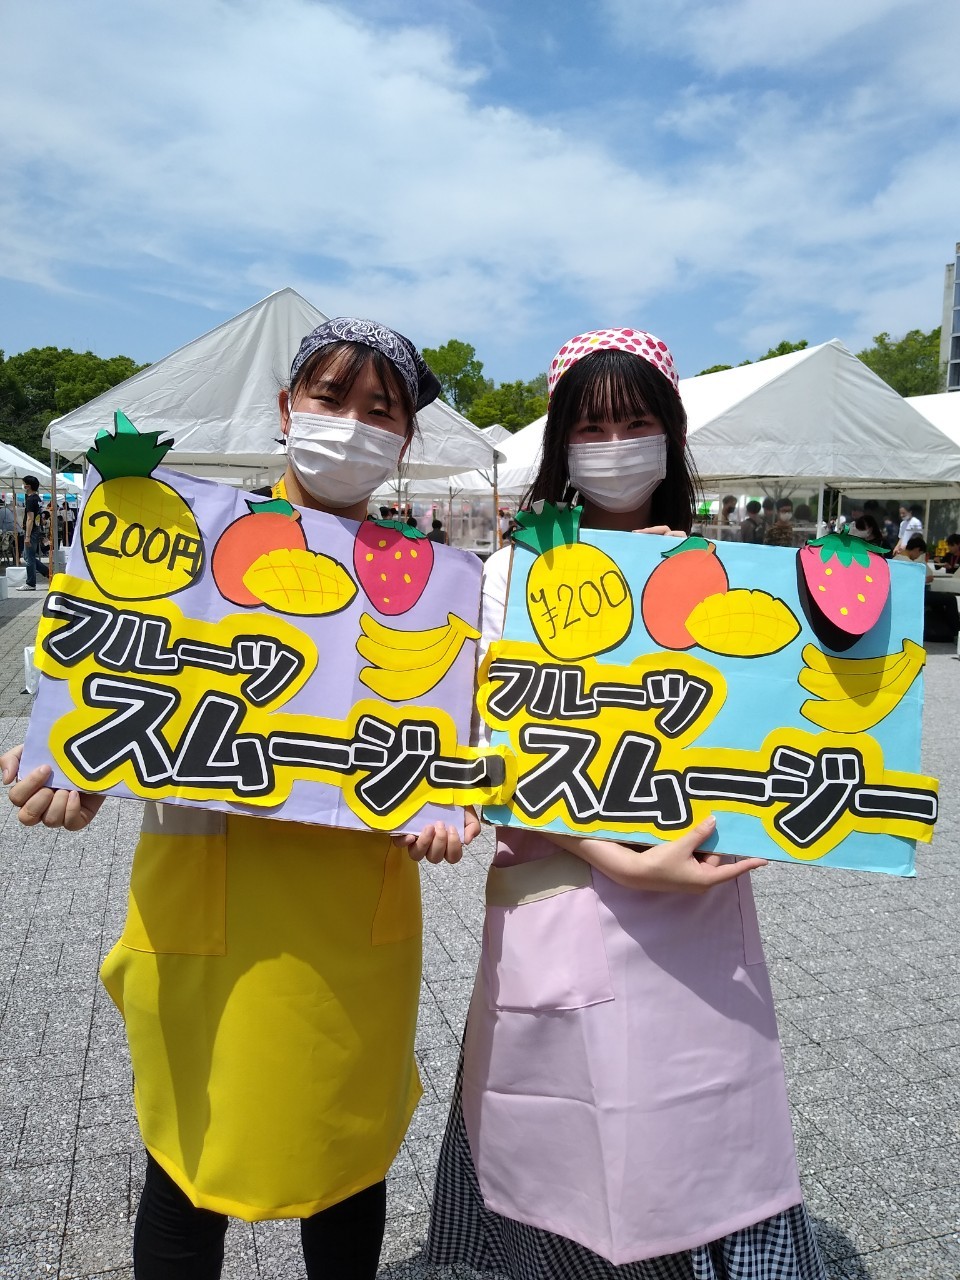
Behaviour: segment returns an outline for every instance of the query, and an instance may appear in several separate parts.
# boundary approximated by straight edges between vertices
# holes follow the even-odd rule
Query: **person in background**
[[[42,545],[42,509],[39,494],[39,479],[33,475],[23,477],[23,485],[25,497],[24,510],[24,563],[26,570],[26,582],[17,589],[22,592],[31,592],[36,590],[38,572],[43,578],[48,578],[48,571],[41,561]]]
[[[509,537],[512,525],[512,520],[509,510],[501,508],[499,511],[499,532],[501,543],[505,543]]]
[[[861,539],[880,549],[886,549],[884,537],[874,513],[864,510],[859,516],[849,527],[848,531],[850,535]]]
[[[722,498],[719,520],[720,534],[722,540],[732,540],[733,536],[732,530],[736,529],[739,523],[736,518],[737,498],[733,495],[727,495]]]
[[[443,528],[443,524],[440,520],[435,518],[432,522],[431,531],[427,535],[428,540],[442,544],[447,544],[447,536]]]
[[[905,558],[915,562],[924,561],[926,569],[926,577],[925,584],[928,589],[935,576],[933,564],[927,558],[927,543],[921,534],[913,534],[908,540],[900,558]]]
[[[901,554],[906,550],[910,538],[923,535],[923,526],[920,518],[922,510],[920,506],[916,505],[912,506],[908,509],[904,504],[899,508],[900,516],[900,522],[897,543],[894,549],[894,554]]]
[[[808,532],[813,523],[813,518],[810,506],[805,503],[800,503],[796,508],[794,514],[794,521],[796,525],[804,526],[804,535]]]
[[[943,564],[948,573],[954,573],[960,565],[960,533],[952,533],[946,538],[947,548],[947,552],[943,559]]]
[[[747,503],[745,516],[740,525],[739,532],[740,541],[753,544],[762,543],[764,534],[762,515],[762,509],[760,501],[753,499]]]
[[[793,510],[792,499],[782,498],[777,501],[776,506],[777,517],[775,522],[765,533],[763,542],[767,545],[790,547],[794,545]]]
[[[15,520],[13,512],[7,505],[4,497],[0,495],[0,558],[11,563],[15,560]]]
[[[776,508],[774,500],[768,496],[762,500],[762,532],[764,536],[774,525],[776,521]]]

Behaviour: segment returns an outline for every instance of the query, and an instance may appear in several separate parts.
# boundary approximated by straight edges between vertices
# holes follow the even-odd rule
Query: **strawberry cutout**
[[[878,622],[888,599],[890,587],[889,565],[880,550],[846,533],[832,533],[808,543],[797,552],[797,571],[800,602],[812,630],[825,646],[835,651],[847,650]]]
[[[383,615],[394,616],[405,613],[416,604],[426,587],[434,563],[434,545],[425,534],[401,521],[385,520],[367,520],[362,523],[354,542],[354,565],[356,578],[376,611]]]

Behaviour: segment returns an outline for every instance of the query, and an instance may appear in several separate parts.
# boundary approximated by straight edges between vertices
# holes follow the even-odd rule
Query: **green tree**
[[[516,431],[545,413],[547,408],[546,373],[528,382],[518,381],[503,384],[489,389],[475,399],[470,408],[469,419],[481,428],[498,422],[510,431]]]
[[[763,355],[757,358],[757,362],[774,358],[807,348],[809,342],[805,339],[798,342],[786,340],[781,341],[776,347],[772,347]],[[717,364],[700,371],[697,376],[727,370],[735,366],[727,364]],[[744,360],[736,367],[741,367],[755,363],[750,360]]]
[[[42,451],[42,436],[50,421],[74,409],[115,386],[145,367],[122,355],[105,359],[88,352],[80,353],[50,346],[30,349],[0,362],[0,438],[36,456]]]
[[[493,387],[493,383],[484,377],[482,362],[477,359],[475,348],[471,345],[456,339],[452,339],[435,349],[425,347],[422,351],[423,357],[440,381],[443,395],[449,404],[465,415],[476,398]]]
[[[144,367],[124,355],[103,359],[89,351],[81,353],[52,347],[30,349],[9,358],[7,364],[18,380],[27,398],[29,414],[56,416],[66,413],[125,380]]]
[[[874,337],[874,346],[857,353],[859,359],[869,367],[902,396],[934,394],[942,389],[943,368],[940,361],[940,327],[926,333],[919,329],[911,330],[898,340],[892,340],[886,331]]]
[[[763,355],[758,358],[758,362],[781,356],[805,349],[809,346],[808,341],[805,339],[795,343],[785,340],[781,341],[776,347],[772,347]],[[749,361],[745,361],[744,364],[749,364]]]

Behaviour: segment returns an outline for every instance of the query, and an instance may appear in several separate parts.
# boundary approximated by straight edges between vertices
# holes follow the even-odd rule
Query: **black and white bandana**
[[[416,410],[420,410],[437,398],[441,390],[440,383],[409,339],[398,333],[375,322],[349,317],[339,317],[320,325],[303,339],[291,366],[290,377],[292,385],[300,368],[315,352],[328,345],[339,342],[360,343],[379,351],[391,361],[401,376],[408,389]]]

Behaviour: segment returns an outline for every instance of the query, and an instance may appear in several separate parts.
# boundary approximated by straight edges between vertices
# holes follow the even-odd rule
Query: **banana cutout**
[[[889,715],[904,697],[925,664],[926,654],[922,647],[909,639],[904,639],[902,650],[875,658],[847,659],[826,655],[813,644],[806,645],[802,652],[804,664],[798,676],[800,686],[815,696],[802,704],[801,713],[808,720],[824,729],[844,733],[858,733],[872,728]]]
[[[450,613],[446,625],[418,631],[396,629],[386,626],[366,612],[359,617],[363,634],[357,640],[357,652],[372,665],[361,670],[358,677],[364,685],[386,700],[399,703],[422,697],[437,685],[451,668],[465,641],[479,638],[479,631],[457,615]]]

